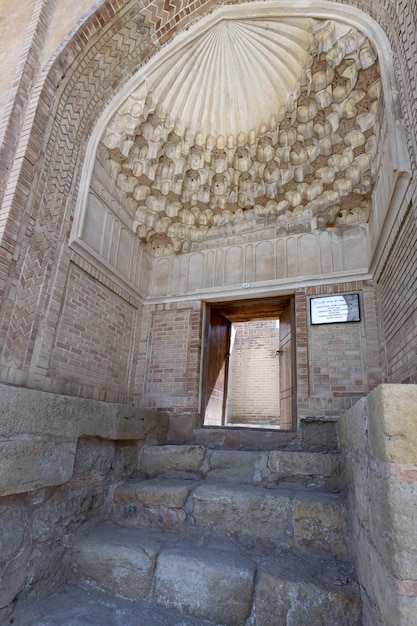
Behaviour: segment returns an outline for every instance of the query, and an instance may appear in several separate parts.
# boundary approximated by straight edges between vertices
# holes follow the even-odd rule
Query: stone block
[[[87,438],[83,437],[78,440],[75,459],[74,470],[74,475],[81,475],[92,472],[104,474],[108,473],[114,465],[115,459],[115,445],[113,441],[95,438]]]
[[[13,501],[8,503],[0,504],[0,562],[7,560],[14,556],[22,547],[26,531],[26,523],[21,504]]]
[[[27,575],[30,565],[30,561],[33,556],[33,548],[29,536],[26,537],[19,551],[11,558],[1,565],[0,570],[0,609],[7,607],[16,597],[23,588],[25,584]]]
[[[115,493],[115,504],[124,504],[134,502],[139,502],[148,506],[152,506],[168,508],[183,508],[193,485],[191,481],[181,481],[158,479],[152,479],[127,483],[118,488]]]
[[[367,412],[367,398],[362,398],[350,409],[342,415],[338,423],[338,429],[341,448],[348,448],[350,453],[356,456],[363,456],[364,452],[367,447],[367,431],[368,427]]]
[[[225,484],[208,484],[198,487],[193,493],[194,508],[193,513],[197,526],[220,530],[235,533],[239,535],[258,537],[285,545],[288,541],[288,534],[291,504],[290,498],[271,490],[249,485],[241,485],[237,488],[235,484],[229,486]]]
[[[354,461],[352,460],[346,468],[345,476],[349,479],[349,483],[352,495],[352,509],[355,515],[366,528],[370,528],[370,509],[371,503],[369,494],[369,490],[372,478],[372,472],[369,466],[369,457],[363,454],[361,458]]]
[[[84,436],[99,437],[107,439],[138,439],[144,441],[148,438],[160,440],[165,438],[168,426],[168,416],[163,412],[131,406],[73,397],[0,384],[0,436],[8,437],[20,434],[53,435],[73,438]]]
[[[417,529],[416,525],[417,513],[417,482],[404,482],[393,476],[385,477],[371,476],[370,482],[371,512],[372,510],[371,524],[373,540],[388,569],[393,576],[402,580],[417,580]]]
[[[359,598],[352,593],[344,593],[338,588],[328,589],[320,587],[310,582],[299,581],[282,576],[280,571],[270,568],[259,573],[255,596],[256,616],[256,626],[275,626],[283,624],[290,626],[321,626],[325,625],[350,626],[361,626],[361,610]]]
[[[36,441],[38,440],[12,440],[0,442],[0,495],[7,495],[27,492],[49,486],[62,484],[69,480],[72,475],[75,456],[76,442]]]
[[[91,479],[72,480],[51,490],[44,490],[34,493],[31,503],[32,514],[31,525],[32,536],[34,540],[43,543],[54,537],[59,539],[85,522],[100,518],[105,508],[105,503],[107,496],[107,486],[102,479],[90,478]]]
[[[212,450],[209,461],[210,469],[205,477],[221,480],[233,480],[243,482],[252,482],[260,479],[259,473],[257,467],[263,454],[259,452],[235,450]]]
[[[415,426],[417,418],[417,385],[406,385],[382,384],[369,394],[368,399],[369,442],[374,455],[380,460],[393,463],[412,464],[417,464],[417,430]]]
[[[398,596],[397,600],[398,604],[398,623],[405,626],[417,626],[417,597]]]
[[[360,535],[356,537],[357,570],[358,582],[365,589],[363,609],[364,609],[364,625],[392,626],[402,623],[397,621],[398,611],[398,607],[393,578],[389,573],[380,555],[375,548],[371,539],[362,529]]]
[[[202,446],[190,445],[167,445],[165,446],[145,446],[140,450],[139,457],[139,464],[141,469],[149,476],[153,476],[164,471],[170,471],[174,470],[185,471],[198,471],[204,459],[206,449]]]
[[[321,476],[330,477],[339,475],[340,463],[338,454],[323,454],[310,452],[301,452],[281,451],[277,450],[269,452],[268,463],[268,468],[273,472],[288,475]]]
[[[327,500],[306,500],[296,499],[293,503],[293,522],[294,544],[296,548],[317,553],[325,553],[340,557],[346,557],[348,553],[346,541],[346,508],[335,500],[333,503],[328,497]]]
[[[218,624],[229,626],[237,626],[243,624],[251,612],[255,565],[251,560],[237,555],[233,552],[190,547],[164,549],[158,557],[155,579],[154,597],[157,603],[166,607],[174,607],[187,614],[211,620]]]
[[[153,578],[157,554],[160,547],[157,543],[146,537],[142,537],[132,529],[117,529],[117,533],[110,528],[102,531],[98,531],[75,544],[72,549],[72,559],[74,572],[78,579],[92,581],[103,589],[112,593],[139,600],[143,599],[148,593]]]
[[[300,424],[301,438],[303,449],[313,451],[333,451],[338,449],[338,444],[337,421],[332,419],[310,417],[308,418],[303,418]]]

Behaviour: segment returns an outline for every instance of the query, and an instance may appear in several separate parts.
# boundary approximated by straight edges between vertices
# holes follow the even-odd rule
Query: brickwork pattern
[[[280,410],[279,401],[279,360],[277,353],[279,346],[279,334],[276,321],[264,321],[233,324],[236,331],[236,336],[231,354],[229,376],[229,388],[228,399],[230,403],[230,412],[228,409],[228,417],[235,421],[241,420],[246,421],[251,420],[256,422],[264,420],[278,422]]]
[[[48,24],[53,10],[54,0],[36,0],[30,26],[16,71],[17,77],[14,81],[12,88],[9,94],[4,115],[0,124],[0,202],[3,197],[6,186],[7,176],[11,168],[25,114],[37,74],[39,70],[38,64],[47,33]],[[5,224],[0,220],[0,230]]]
[[[417,232],[416,207],[410,204],[398,235],[391,250],[390,255],[378,279],[379,299],[383,322],[385,354],[387,362],[387,381],[394,383],[417,383]]]
[[[299,416],[318,415],[340,415],[381,382],[382,370],[380,362],[375,293],[375,287],[371,281],[353,281],[346,283],[301,289],[295,293],[297,406]],[[180,411],[198,411],[198,395],[202,338],[201,303],[195,301],[190,312],[190,303],[179,303],[144,307],[141,344],[139,359],[141,373],[137,382],[138,387],[144,386],[142,405],[148,407]],[[361,322],[341,323],[323,326],[311,326],[308,313],[310,297],[341,293],[359,293],[361,301]],[[251,366],[251,383],[256,384],[256,374]]]
[[[187,389],[188,371],[188,344],[189,330],[191,321],[192,309],[186,309],[181,311],[154,311],[151,320],[151,328],[149,362],[147,370],[145,393],[164,395],[184,395]]]
[[[143,389],[142,406],[154,408],[181,411],[198,411],[198,406],[201,348],[201,302],[180,303],[150,306],[144,316],[142,329],[143,335],[141,359],[145,366],[143,374]]]
[[[371,281],[353,281],[353,282],[301,289],[296,292],[296,360],[298,409],[299,415],[339,415],[381,382],[382,372],[380,360],[375,294],[375,289]],[[309,309],[311,297],[337,294],[342,293],[360,293],[361,321],[352,323],[339,323],[314,326],[310,324]]]
[[[69,272],[66,291],[50,361],[49,376],[83,385],[87,380],[89,385],[107,392],[126,392],[129,385],[129,376],[132,359],[132,340],[134,332],[136,312],[135,308],[76,266],[72,265]]]
[[[9,216],[9,224],[15,224],[13,231],[8,233],[11,248],[14,240],[16,261],[6,271],[21,278],[8,299],[4,299],[2,332],[4,344],[2,379],[20,384],[25,382],[26,370],[30,363],[40,322],[40,316],[47,303],[48,280],[58,252],[68,237],[72,218],[72,206],[69,200],[76,191],[77,177],[82,153],[77,147],[84,146],[95,119],[106,101],[106,91],[112,93],[117,87],[116,68],[121,69],[120,80],[129,78],[134,68],[125,67],[129,62],[136,66],[146,47],[146,31],[133,18],[135,11],[122,15],[114,30],[107,33],[88,49],[85,58],[81,57],[72,74],[64,82],[65,67],[94,36],[111,16],[103,9],[104,13],[100,19],[92,17],[66,51],[66,55],[56,63],[44,88],[35,117],[35,130],[44,128],[49,117],[54,121],[43,162],[40,150],[42,142],[35,132],[30,135],[26,149],[31,158],[24,164],[13,200],[13,210]],[[61,98],[54,99],[56,86],[62,82]],[[52,315],[58,316],[60,303],[56,302]],[[123,3],[114,2],[113,14]],[[34,177],[38,184],[30,186]]]

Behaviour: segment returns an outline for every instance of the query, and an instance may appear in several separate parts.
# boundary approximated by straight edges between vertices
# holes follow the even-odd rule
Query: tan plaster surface
[[[60,44],[67,36],[81,18],[94,4],[89,0],[60,0],[59,3],[55,8],[48,34],[48,39],[45,46],[43,56],[43,62],[46,63]]]
[[[0,64],[2,71],[0,85],[0,119],[1,119],[13,81],[22,50],[36,0],[2,0],[0,8]]]

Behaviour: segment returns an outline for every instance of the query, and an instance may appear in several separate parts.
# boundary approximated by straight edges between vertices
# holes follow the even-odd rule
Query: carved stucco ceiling
[[[207,241],[239,233],[248,233],[273,227],[275,236],[296,232],[344,228],[366,223],[371,209],[372,163],[376,154],[381,87],[377,58],[369,42],[361,32],[333,21],[302,18],[262,20],[222,20],[152,67],[118,109],[105,129],[98,150],[98,158],[108,174],[125,196],[125,207],[133,221],[135,232],[154,255],[185,252]]]

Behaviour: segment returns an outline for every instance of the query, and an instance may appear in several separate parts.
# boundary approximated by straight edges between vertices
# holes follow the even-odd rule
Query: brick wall
[[[195,412],[198,408],[201,344],[201,302],[194,302],[163,304],[146,307],[144,311],[140,349],[141,380],[137,385],[143,385],[142,406],[170,410]]]
[[[372,282],[353,281],[353,282],[302,289],[296,291],[297,393],[299,415],[338,415],[352,406],[357,400],[379,384],[381,376],[375,292]],[[342,293],[360,293],[361,322],[310,325],[310,297],[337,294]]]
[[[379,303],[382,317],[383,339],[383,350],[385,354],[387,373],[387,381],[394,383],[417,383],[417,231],[417,206],[410,204],[386,262],[378,278],[378,287]]]
[[[83,395],[112,401],[128,398],[131,385],[131,372],[134,365],[134,338],[139,312],[135,307],[77,266],[72,264],[70,268],[55,338],[51,353],[48,374],[49,379],[63,380],[73,387],[83,388]]]
[[[279,347],[279,336],[277,324],[275,320],[234,323],[236,334],[231,353],[229,376],[228,411],[228,421],[237,422],[264,422],[278,424],[280,411],[279,398],[279,359],[276,353]]]
[[[381,375],[375,291],[372,281],[353,281],[353,282],[300,289],[296,291],[296,368],[298,416],[339,415],[381,382]],[[202,337],[201,302],[193,301],[148,306],[144,308],[137,385],[143,387],[142,406],[179,411],[197,412],[198,407]],[[311,297],[342,293],[360,293],[361,322],[311,326],[309,316],[309,302]],[[274,384],[263,369],[250,361],[247,365],[247,377],[243,379],[243,369],[239,385],[244,381],[247,390],[255,390],[256,411],[262,410],[259,393],[265,395]],[[252,343],[251,357],[258,350],[262,361],[277,360],[272,355],[270,335],[258,344]],[[245,411],[250,412],[252,408],[245,407]]]

